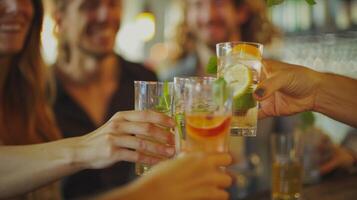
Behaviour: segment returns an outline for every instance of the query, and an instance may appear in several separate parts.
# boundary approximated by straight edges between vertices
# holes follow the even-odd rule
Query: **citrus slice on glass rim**
[[[186,118],[187,134],[191,134],[189,135],[196,137],[194,136],[208,137],[217,136],[225,133],[226,129],[229,128],[231,116],[212,116],[204,114],[198,114],[196,115],[187,115]]]
[[[244,44],[238,44],[233,47],[232,52],[233,54],[237,54],[243,56],[241,57],[250,58],[261,59],[262,57],[261,52],[258,47],[255,46],[250,44],[246,44],[242,43]]]

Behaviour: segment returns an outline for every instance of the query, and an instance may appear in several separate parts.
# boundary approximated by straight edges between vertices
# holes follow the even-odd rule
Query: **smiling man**
[[[54,16],[58,26],[59,56],[54,68],[57,85],[57,97],[54,108],[58,124],[64,137],[78,136],[93,131],[105,122],[117,111],[134,109],[134,80],[156,80],[155,74],[140,65],[128,62],[114,53],[115,38],[119,29],[122,10],[122,0],[57,0],[55,6],[56,10]],[[77,198],[97,193],[128,182],[133,175],[133,165],[123,162],[103,170],[87,170],[71,176],[64,181],[63,190],[65,198]]]

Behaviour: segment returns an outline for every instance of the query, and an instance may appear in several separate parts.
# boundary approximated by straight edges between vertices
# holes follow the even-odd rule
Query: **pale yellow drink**
[[[295,200],[300,199],[301,195],[300,193],[302,189],[302,176],[303,170],[302,166],[300,162],[295,161],[295,162],[280,163],[278,162],[273,163],[273,167],[272,188],[272,199],[275,200]]]
[[[253,93],[256,88],[260,78],[260,73],[262,65],[262,45],[255,43],[246,43],[238,42],[236,43],[222,43],[217,45],[218,67],[217,76],[224,78],[233,90],[233,115],[231,127],[231,134],[239,136],[256,136],[258,109],[258,104],[253,97]]]

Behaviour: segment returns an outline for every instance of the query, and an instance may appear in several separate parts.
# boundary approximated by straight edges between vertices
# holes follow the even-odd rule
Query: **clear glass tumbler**
[[[231,133],[232,135],[241,136],[256,136],[258,113],[258,104],[253,97],[253,93],[260,79],[260,75],[262,64],[263,45],[258,43],[238,42],[228,42],[217,44],[216,48],[218,60],[218,64],[217,77],[223,77],[233,90],[233,113]]]
[[[146,110],[151,110],[163,113],[171,117],[172,100],[173,100],[172,96],[173,92],[173,83],[166,82],[144,81],[134,81],[135,95],[135,110],[143,111]],[[135,170],[137,175],[141,175],[150,169],[150,165],[140,163],[136,163]],[[141,153],[146,153],[145,151]],[[144,138],[147,139],[149,138]]]

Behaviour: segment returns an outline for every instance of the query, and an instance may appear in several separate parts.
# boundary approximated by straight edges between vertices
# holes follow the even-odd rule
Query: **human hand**
[[[103,168],[111,165],[119,161],[140,162],[150,164],[154,164],[166,157],[170,157],[174,155],[174,141],[173,134],[167,129],[174,127],[174,121],[164,114],[151,111],[125,111],[116,113],[110,120],[101,127],[89,134],[76,138],[72,145],[74,148],[74,162],[86,168]]]
[[[259,118],[263,118],[272,116],[291,115],[297,113],[314,109],[315,99],[320,79],[320,75],[319,73],[304,67],[271,60],[264,60],[264,66],[261,81],[254,93],[255,98],[260,102],[261,109],[259,111]]]
[[[320,174],[326,174],[338,168],[343,168],[347,169],[353,165],[355,161],[355,159],[351,152],[345,148],[341,146],[333,145],[331,151],[332,149],[332,155],[328,158],[330,159],[326,160],[320,164]]]
[[[223,189],[231,185],[232,178],[219,167],[230,165],[232,159],[229,154],[215,154],[193,153],[187,153],[175,159],[162,162],[154,167],[148,172],[126,188],[121,188],[105,196],[102,200],[123,199],[139,199],[154,200],[159,199],[184,200],[213,199],[215,200],[228,199],[228,193]]]

